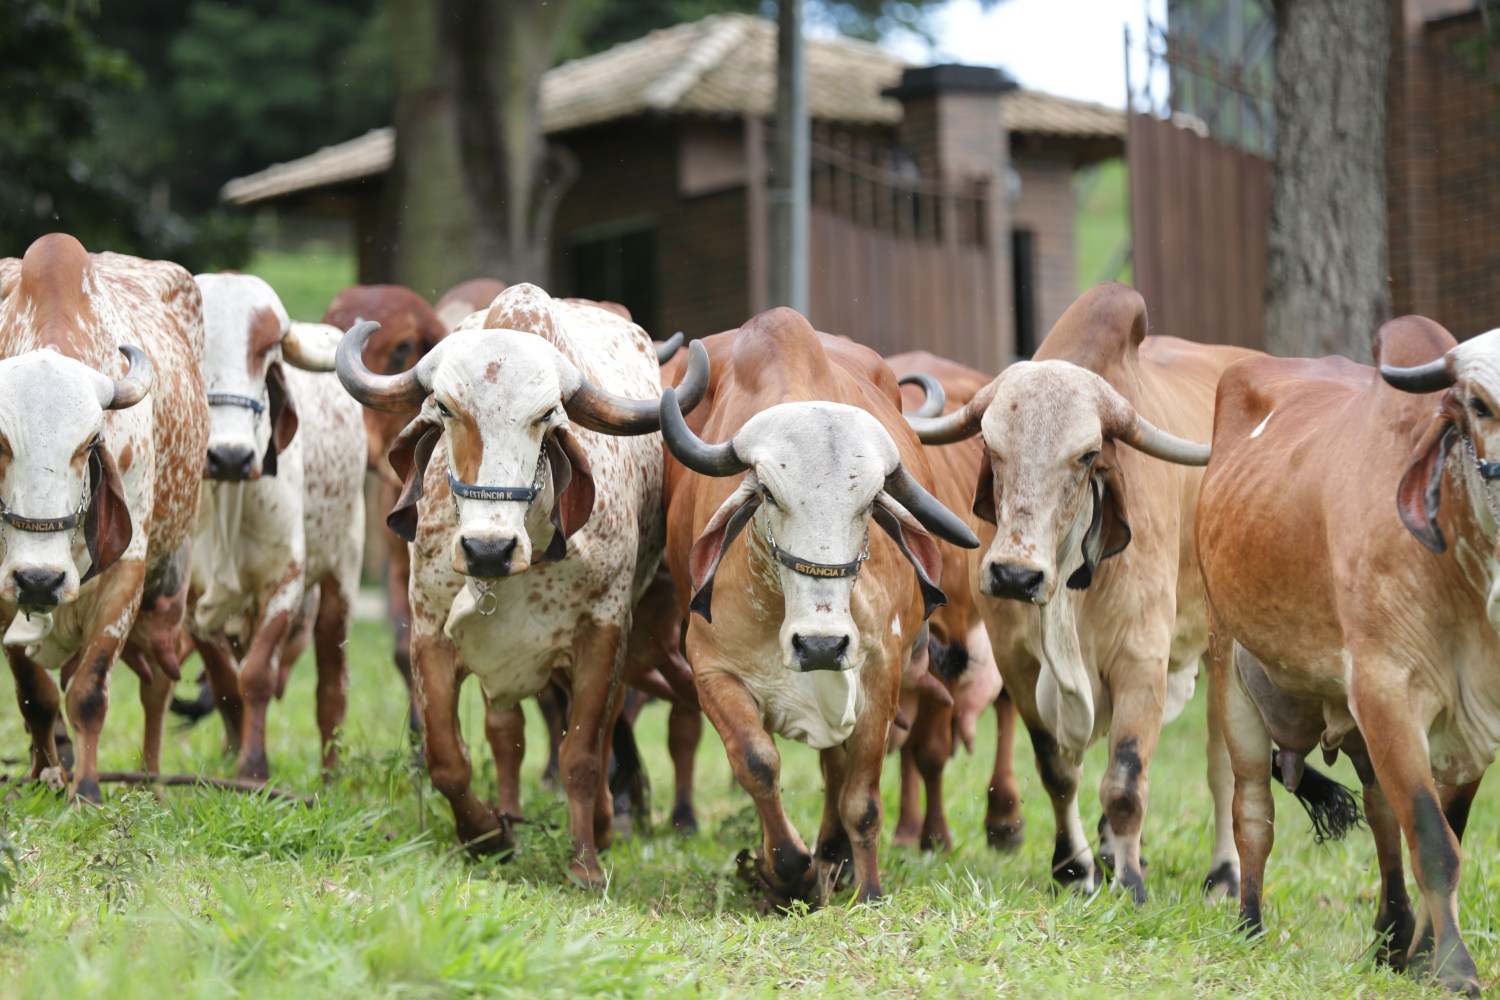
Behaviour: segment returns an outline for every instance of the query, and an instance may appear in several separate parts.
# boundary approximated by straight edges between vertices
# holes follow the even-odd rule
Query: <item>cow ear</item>
[[[714,514],[693,546],[689,558],[691,581],[694,593],[689,605],[690,611],[698,614],[711,623],[711,604],[714,579],[724,551],[749,521],[762,501],[761,495],[747,477]]]
[[[942,558],[935,541],[908,513],[883,492],[877,496],[872,514],[877,524],[890,535],[916,571],[924,603],[924,622],[937,608],[947,605],[947,597],[939,587],[942,571]]]
[[[555,530],[551,543],[537,562],[553,562],[561,560],[566,554],[566,541],[585,525],[592,512],[595,499],[595,486],[588,457],[577,438],[565,427],[558,427],[553,433],[547,455],[551,472],[554,500],[550,518]]]
[[[91,449],[88,461],[90,488],[90,502],[84,516],[85,542],[92,562],[82,582],[86,582],[110,567],[123,555],[131,540],[133,528],[119,471],[112,454],[102,441]]]
[[[423,493],[423,480],[430,457],[442,432],[442,426],[434,420],[417,417],[392,442],[387,451],[387,460],[403,483],[398,500],[387,515],[386,522],[391,532],[408,542],[415,541],[418,517],[417,504]]]
[[[273,362],[268,366],[266,380],[270,404],[269,409],[272,428],[271,438],[262,461],[262,475],[275,476],[277,469],[277,454],[290,445],[298,428],[299,420],[295,405],[286,385],[284,369],[280,362]]]
[[[1408,467],[1400,481],[1397,492],[1397,508],[1402,523],[1420,543],[1435,553],[1442,554],[1448,547],[1438,522],[1443,474],[1446,458],[1458,431],[1449,412],[1440,412],[1427,427],[1414,450]]]
[[[993,471],[991,460],[987,451],[982,457],[971,511],[982,520],[992,524],[998,523],[995,505]]]
[[[1117,471],[1107,467],[1099,468],[1091,475],[1092,510],[1090,523],[1082,544],[1083,564],[1068,578],[1067,585],[1070,589],[1080,590],[1089,588],[1100,562],[1121,552],[1127,547],[1132,537],[1130,527],[1125,515],[1123,482]]]

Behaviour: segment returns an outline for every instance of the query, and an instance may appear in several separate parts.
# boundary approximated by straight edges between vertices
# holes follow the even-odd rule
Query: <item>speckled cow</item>
[[[146,769],[158,770],[164,711],[179,669],[173,642],[182,619],[188,538],[197,516],[199,475],[209,426],[200,373],[203,339],[199,292],[186,271],[176,265],[107,253],[91,255],[71,236],[56,233],[37,240],[22,259],[0,259],[0,541],[0,626],[32,744],[32,775],[62,768],[54,733],[61,695],[47,671],[58,669],[79,751],[71,786],[75,797],[98,802],[97,744],[107,710],[110,669],[122,655],[142,679],[141,698],[147,715],[143,755]]]
[[[574,876],[591,884],[603,879],[596,853],[611,837],[611,800],[604,784],[604,736],[618,707],[625,645],[634,603],[652,578],[663,547],[661,443],[657,437],[658,366],[650,338],[638,326],[598,308],[555,301],[534,285],[508,287],[484,317],[448,336],[408,373],[375,375],[362,362],[363,347],[375,324],[355,326],[340,345],[337,371],[350,393],[370,408],[395,413],[421,404],[420,413],[392,445],[390,463],[404,479],[403,492],[386,523],[412,542],[412,663],[424,724],[427,761],[434,784],[452,803],[459,838],[477,854],[506,850],[512,843],[509,822],[476,796],[457,718],[458,688],[466,674],[478,675],[488,703],[487,732],[499,759],[515,739],[509,728],[520,700],[540,692],[556,669],[571,681],[571,718],[561,749],[561,771],[569,802]],[[691,374],[706,383],[706,355]]]
[[[325,770],[337,763],[336,736],[344,717],[347,683],[346,645],[361,561],[364,522],[363,483],[366,443],[361,409],[329,373],[341,331],[318,324],[291,323],[278,295],[258,276],[226,274],[196,276],[203,300],[207,353],[204,370],[212,426],[205,453],[201,509],[194,541],[190,630],[208,669],[234,744],[239,745],[239,776],[263,781],[269,774],[264,735],[269,701],[283,694],[288,671],[304,647],[311,624],[317,661],[317,715]],[[234,649],[243,650],[237,685],[243,696],[243,718],[236,727]]]

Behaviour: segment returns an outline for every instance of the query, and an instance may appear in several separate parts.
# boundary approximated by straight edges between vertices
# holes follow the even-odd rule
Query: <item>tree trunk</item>
[[[1276,159],[1272,183],[1265,309],[1266,344],[1273,354],[1313,357],[1335,352],[1368,362],[1372,335],[1391,313],[1387,263],[1386,188],[1386,95],[1390,47],[1389,9],[1386,0],[1276,0],[1275,72]]]
[[[388,277],[432,299],[459,281],[479,276],[547,284],[549,238],[553,210],[574,169],[562,150],[548,150],[540,128],[539,81],[555,59],[562,33],[579,0],[388,0],[395,88],[396,153],[387,181],[383,239],[388,247]]]

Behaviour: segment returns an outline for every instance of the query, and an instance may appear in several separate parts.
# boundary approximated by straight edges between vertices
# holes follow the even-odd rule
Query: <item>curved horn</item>
[[[1154,426],[1136,413],[1133,423],[1118,435],[1119,439],[1147,455],[1172,463],[1193,466],[1204,466],[1209,462],[1211,446],[1176,437]]]
[[[925,394],[924,402],[916,409],[905,414],[909,417],[932,418],[941,416],[946,403],[946,393],[938,379],[926,373],[914,372],[901,376],[898,380],[898,385],[916,385],[922,388]]]
[[[898,465],[896,469],[885,481],[885,491],[903,506],[926,528],[934,535],[962,548],[973,549],[979,547],[979,540],[964,522],[947,508],[915,480],[903,466]]]
[[[1428,393],[1445,389],[1453,385],[1455,377],[1451,367],[1449,355],[1446,354],[1430,362],[1413,367],[1400,367],[1381,365],[1379,369],[1382,378],[1393,387],[1409,393]]]
[[[119,347],[120,353],[126,357],[129,363],[127,371],[122,378],[114,380],[112,398],[105,408],[112,410],[120,410],[136,405],[150,392],[154,379],[154,371],[150,359],[142,349],[133,345],[126,344]]]
[[[362,359],[362,352],[369,339],[380,327],[379,322],[364,320],[358,322],[344,334],[336,353],[335,369],[341,382],[349,393],[364,406],[381,412],[402,413],[417,409],[427,394],[427,388],[423,385],[415,368],[392,376],[375,375],[366,368]]]
[[[564,403],[570,419],[591,430],[612,435],[635,435],[655,432],[660,429],[662,407],[660,399],[641,400],[616,395],[594,385],[585,377],[581,377],[579,388]],[[700,342],[694,341],[689,351],[689,364],[675,395],[680,397],[682,412],[690,412],[705,395],[709,378],[709,360],[706,350]]]
[[[983,415],[993,394],[987,386],[964,406],[946,415],[933,417],[921,416],[916,413],[906,414],[906,420],[924,444],[950,444],[967,439],[978,433]]]
[[[294,367],[311,372],[331,372],[335,370],[337,351],[342,335],[337,328],[318,323],[292,322],[281,341],[282,358]]]
[[[685,342],[685,335],[679,330],[666,340],[654,345],[659,366],[665,364],[672,358]]]
[[[702,475],[713,477],[727,477],[746,471],[750,466],[741,460],[735,452],[733,440],[719,444],[710,444],[697,437],[683,419],[675,388],[668,387],[663,393],[660,404],[660,421],[663,438],[669,451],[687,468]]]

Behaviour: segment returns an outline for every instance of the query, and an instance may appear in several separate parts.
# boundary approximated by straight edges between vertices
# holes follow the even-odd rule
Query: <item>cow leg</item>
[[[220,633],[214,636],[196,638],[196,645],[204,665],[213,699],[224,724],[226,733],[225,752],[238,756],[241,748],[244,722],[244,706],[239,675],[232,652],[224,635]]]
[[[98,743],[108,709],[110,671],[118,659],[139,609],[144,579],[144,566],[139,562],[116,563],[108,582],[101,578],[101,591],[96,598],[94,621],[98,624],[78,655],[76,672],[65,683],[68,715],[71,729],[76,734],[77,756],[72,785],[74,799],[97,804],[102,801],[98,781]]]
[[[888,737],[895,711],[899,675],[894,678],[886,705],[870,704],[858,720],[848,742],[848,768],[840,797],[840,808],[844,829],[849,839],[854,862],[855,898],[857,902],[874,902],[882,897],[878,866],[878,851],[882,812],[880,777]],[[897,662],[893,655],[887,662]]]
[[[997,721],[997,738],[994,767],[988,790],[988,800],[985,820],[986,838],[990,848],[1004,852],[1013,851],[1021,845],[1024,835],[1024,822],[1021,812],[1019,786],[1014,769],[1013,754],[1017,715],[1014,703],[1007,692],[1002,690],[994,703]]]
[[[139,694],[144,716],[142,767],[148,773],[160,773],[160,762],[165,720],[174,685],[172,678],[161,666],[153,663],[152,658],[139,649],[127,648],[123,657],[140,678]]]
[[[816,870],[810,853],[785,814],[779,791],[780,755],[772,737],[764,729],[760,709],[741,681],[731,674],[705,667],[695,672],[700,704],[722,738],[733,773],[755,804],[762,825],[762,855],[756,872],[772,903],[786,905],[793,900],[816,902],[812,897],[817,887]]]
[[[1218,727],[1223,735],[1235,784],[1231,804],[1233,834],[1240,861],[1240,927],[1255,936],[1264,932],[1262,905],[1265,866],[1274,841],[1274,803],[1271,793],[1272,741],[1261,716],[1245,686],[1234,661],[1233,642],[1211,618],[1209,657],[1211,674],[1210,691],[1215,695],[1209,709],[1218,714]]]
[[[824,804],[822,820],[814,850],[819,876],[820,892],[842,887],[853,880],[853,848],[842,817],[841,800],[849,775],[849,753],[843,745],[820,750],[820,767],[824,782]]]
[[[622,689],[622,671],[625,648],[624,633],[617,625],[592,624],[585,627],[573,643],[574,666],[568,729],[559,748],[560,772],[567,797],[574,854],[571,866],[572,875],[588,886],[601,885],[604,878],[598,859],[598,851],[608,847],[612,836],[613,802],[608,790],[606,768],[607,734],[616,714]]]
[[[1092,892],[1099,884],[1092,854],[1079,816],[1077,798],[1080,776],[1079,767],[1065,758],[1052,735],[1042,728],[1028,726],[1040,778],[1049,795],[1054,814],[1056,837],[1052,866],[1052,877],[1059,889],[1070,888],[1083,892]]]
[[[284,697],[291,673],[314,634],[316,623],[321,622],[319,590],[309,589],[304,596],[301,606],[294,615],[280,653],[275,690],[275,699],[280,700]]]
[[[338,763],[338,739],[346,714],[349,677],[346,650],[351,628],[351,597],[340,580],[330,577],[322,581],[319,587],[314,630],[315,653],[317,669],[316,713],[321,740],[323,772],[326,777]],[[283,656],[289,655],[284,648]]]
[[[945,815],[943,797],[943,773],[952,751],[952,708],[925,694],[921,698],[916,722],[906,745],[912,748],[915,767],[923,780],[926,798],[926,808],[921,833],[920,846],[923,851],[951,851],[953,844],[952,837]]]
[[[1479,780],[1462,786],[1440,786],[1439,791],[1444,817],[1461,845],[1473,799],[1478,790]],[[1430,968],[1430,960],[1434,950],[1434,929],[1428,910],[1425,906],[1416,916],[1412,945],[1408,953],[1415,971],[1425,971]]]
[[[687,835],[697,834],[698,828],[693,801],[693,786],[696,753],[701,739],[703,723],[701,710],[694,699],[692,704],[676,701],[672,702],[668,724],[668,747],[674,768],[674,802],[671,814],[671,825],[676,832]]]
[[[64,768],[56,744],[56,732],[59,727],[61,697],[57,686],[45,669],[30,660],[19,647],[6,647],[5,651],[15,680],[15,689],[20,712],[31,738],[31,777],[38,778],[46,768]]]
[[[512,851],[514,845],[511,827],[473,792],[470,760],[462,739],[458,709],[459,688],[465,675],[455,645],[444,636],[429,636],[419,632],[412,640],[414,688],[422,714],[425,756],[432,785],[448,800],[453,811],[457,838],[475,856]]]
[[[422,713],[418,704],[413,678],[411,616],[409,589],[410,567],[410,551],[408,543],[393,536],[387,536],[390,543],[387,568],[388,617],[392,625],[394,637],[394,662],[409,692],[409,731],[416,746],[421,746]],[[385,496],[385,510],[395,503],[395,495]],[[394,490],[386,488],[392,495]]]
[[[1219,715],[1213,708],[1216,699],[1213,671],[1208,669],[1205,673],[1208,706],[1207,761],[1207,780],[1214,804],[1214,845],[1209,872],[1204,882],[1204,891],[1210,900],[1235,899],[1239,896],[1240,876],[1239,858],[1234,839],[1233,814],[1234,774]]]
[[[921,776],[916,764],[913,743],[914,734],[909,734],[899,751],[899,812],[892,839],[892,846],[900,848],[916,847],[919,842],[922,824],[921,809]]]
[[[561,785],[560,774],[559,747],[566,732],[568,709],[566,693],[554,682],[549,682],[536,696],[549,736],[549,758],[541,779],[542,787],[555,789]]]
[[[1400,825],[1376,779],[1368,755],[1350,754],[1362,784],[1365,818],[1374,839],[1381,880],[1380,902],[1374,925],[1377,936],[1377,962],[1399,971],[1405,970],[1414,935],[1415,920],[1405,884]]]
[[[265,782],[269,776],[266,740],[268,706],[274,695],[280,651],[290,623],[291,611],[283,610],[272,614],[262,622],[243,660],[240,679],[245,706],[244,725],[238,768],[239,778]]]
[[[1165,671],[1146,660],[1125,669],[1125,676],[1145,683],[1138,683],[1115,692],[1110,734],[1110,762],[1100,786],[1100,800],[1106,820],[1103,835],[1103,852],[1109,856],[1116,887],[1129,891],[1138,905],[1146,902],[1148,896],[1141,867],[1141,834],[1148,803],[1148,772],[1162,724],[1162,707],[1165,696]]]
[[[525,715],[519,704],[505,710],[487,702],[485,720],[486,736],[492,750],[496,766],[498,802],[501,813],[510,820],[521,819],[520,790],[520,774],[525,752]]]

